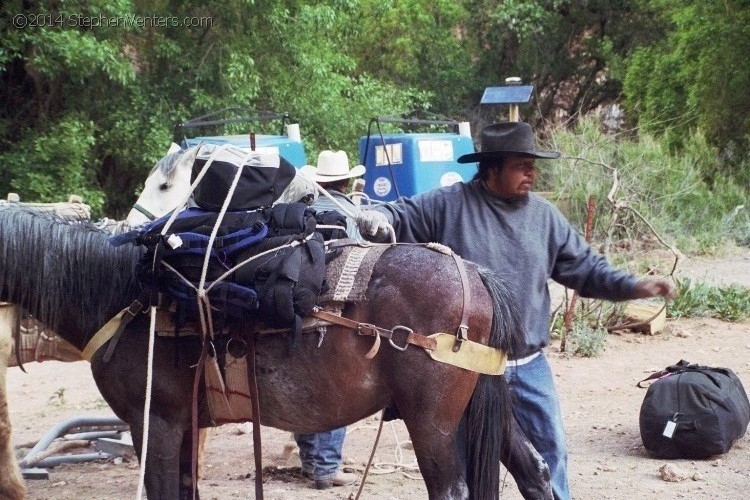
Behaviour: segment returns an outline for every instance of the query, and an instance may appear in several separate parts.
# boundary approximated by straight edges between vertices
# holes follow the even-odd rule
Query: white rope
[[[140,465],[140,473],[139,482],[136,499],[141,500],[144,491],[150,421],[150,414],[151,396],[153,381],[153,358],[156,318],[156,307],[152,305],[151,310],[147,364],[147,373],[145,403],[143,423],[142,447]],[[180,204],[175,208],[161,232],[161,236],[165,235],[179,213],[186,205],[195,188],[202,179],[219,151],[226,149],[226,144],[216,149],[212,155],[211,155]],[[200,143],[196,148],[196,155],[201,146]],[[156,252],[153,258],[156,259]]]
[[[148,349],[147,362],[147,373],[144,414],[143,431],[140,462],[140,472],[139,481],[136,499],[141,500],[144,488],[148,446],[148,440],[149,432],[151,399],[153,380],[153,369],[154,347],[156,316],[156,307],[152,305],[150,309],[150,313],[151,319],[150,323]]]
[[[325,189],[318,183],[314,181],[314,184],[317,190],[326,197],[346,215],[353,219],[357,219],[357,215],[344,206],[337,200]]]
[[[212,230],[208,243],[204,259],[199,285],[199,295],[204,289],[208,267],[214,242],[219,229],[228,208],[237,185],[244,171],[243,167],[245,163],[254,152],[252,151],[246,156],[245,156],[237,171],[229,188],[223,204]]]
[[[394,458],[393,462],[384,461],[374,462],[371,466],[370,474],[375,475],[379,475],[392,474],[398,472],[405,477],[410,479],[419,480],[423,478],[420,476],[415,476],[413,473],[419,474],[419,467],[417,461],[408,462],[404,462],[403,445],[409,442],[409,439],[404,440],[400,440],[396,426],[394,421],[388,422],[391,427],[395,443]],[[368,429],[372,430],[377,428],[376,426],[366,425],[359,425],[347,429],[347,435],[351,432],[358,430]],[[365,469],[360,466],[354,466],[353,469],[360,471]]]
[[[217,284],[225,279],[235,271],[253,260],[270,253],[276,252],[284,248],[297,246],[303,244],[313,237],[314,233],[312,233],[301,240],[295,240],[289,243],[275,247],[250,257],[229,269],[212,283],[205,291],[208,292]]]
[[[347,216],[356,221],[357,219],[357,215],[351,211],[334,198],[331,194],[318,183],[313,181],[314,184],[317,190],[326,197],[336,206],[340,209],[343,214]],[[388,232],[391,243],[396,243],[396,239],[395,230],[389,223]],[[357,192],[355,195],[360,197],[360,194],[367,196],[362,193]],[[368,196],[368,201],[370,201]]]
[[[210,292],[213,287],[228,277],[239,268],[254,260],[270,253],[276,252],[287,247],[294,247],[302,244],[310,239],[313,235],[312,234],[302,240],[296,240],[267,250],[250,257],[231,268],[214,281],[205,290],[206,293]],[[175,268],[162,260],[161,264],[176,275],[183,282],[197,292],[198,288]]]
[[[168,230],[171,226],[180,211],[185,207],[193,192],[204,176],[213,162],[220,152],[226,150],[230,145],[221,145],[215,149],[213,153],[209,157],[204,166],[199,173],[195,180],[191,185],[187,193],[182,200],[173,211],[170,217],[160,233],[161,235],[165,235]],[[202,143],[196,146],[196,158]]]

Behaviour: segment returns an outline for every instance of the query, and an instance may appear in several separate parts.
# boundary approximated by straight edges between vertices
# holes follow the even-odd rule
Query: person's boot
[[[315,488],[321,490],[328,489],[334,486],[347,486],[355,483],[357,479],[357,475],[354,473],[349,473],[341,471],[338,471],[336,475],[330,478],[324,479],[315,479]]]

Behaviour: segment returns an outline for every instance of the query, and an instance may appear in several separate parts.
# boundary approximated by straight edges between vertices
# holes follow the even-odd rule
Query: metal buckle
[[[132,315],[130,316],[135,316],[142,310],[143,306],[143,305],[139,300],[135,300],[130,304],[127,309],[127,314]]]
[[[392,334],[388,339],[391,346],[398,350],[403,352],[407,349],[409,344],[408,341],[409,335],[413,333],[413,330],[407,327],[401,325],[397,325],[390,330]],[[393,337],[397,330],[402,330],[406,332],[406,335],[403,347],[398,345],[394,342]]]
[[[456,339],[452,348],[452,352],[459,352],[463,342],[468,339],[468,326],[464,325],[460,325],[457,331],[456,335]]]
[[[247,343],[244,339],[240,338],[235,338],[233,337],[228,340],[226,347],[227,353],[231,354],[234,358],[238,359],[246,356],[248,352]]]
[[[363,332],[363,328],[367,328],[373,331],[376,337],[378,334],[377,328],[374,324],[364,323],[359,323],[357,326],[357,331],[358,335],[371,336],[371,334],[369,333],[365,333]]]

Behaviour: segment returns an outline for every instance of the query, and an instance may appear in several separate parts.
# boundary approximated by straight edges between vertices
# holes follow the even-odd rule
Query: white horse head
[[[182,202],[189,191],[192,167],[198,150],[198,146],[183,150],[177,145],[173,143],[166,156],[159,160],[148,176],[141,194],[126,218],[127,224],[131,227],[136,227],[162,216],[175,209]]]
[[[190,189],[192,168],[200,146],[195,146],[183,151],[178,145],[173,143],[167,155],[158,161],[146,180],[142,192],[127,217],[125,222],[131,227],[137,227],[147,222],[163,216],[183,203]],[[318,192],[314,182],[301,175],[295,175],[290,184],[275,203],[284,203],[303,202],[311,206],[317,198]]]

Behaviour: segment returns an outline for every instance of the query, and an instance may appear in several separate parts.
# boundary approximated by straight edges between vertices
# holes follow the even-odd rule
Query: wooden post
[[[516,102],[509,105],[509,121],[514,122],[520,121],[520,115],[519,106]],[[506,85],[520,85],[522,82],[520,77],[509,77],[505,79]]]

